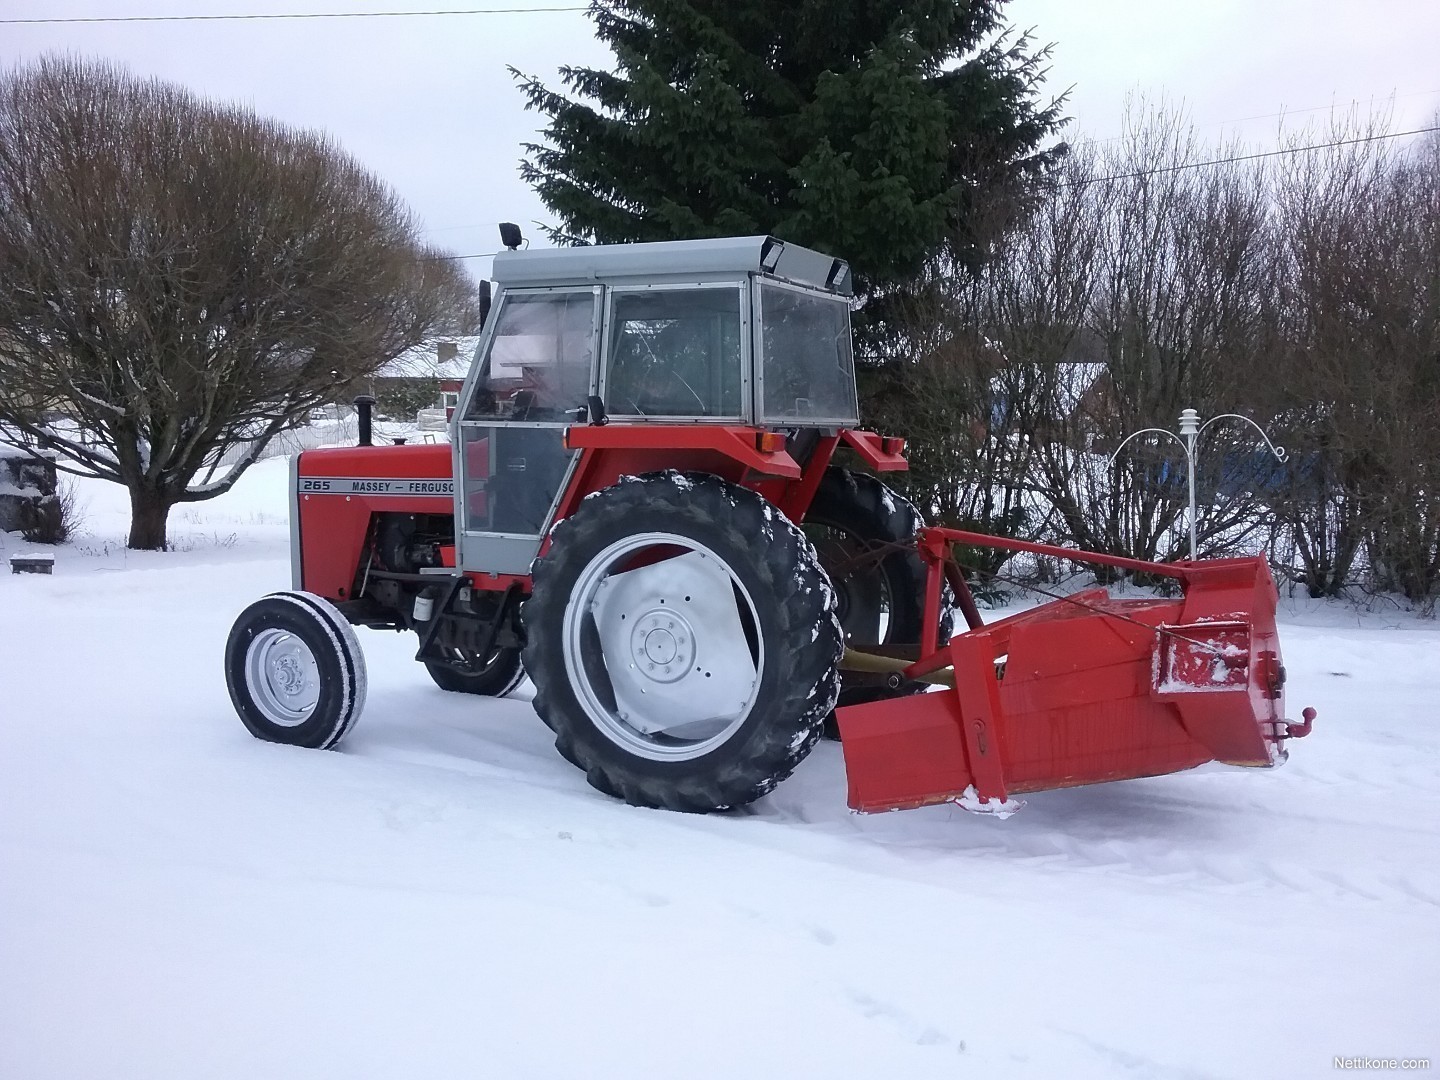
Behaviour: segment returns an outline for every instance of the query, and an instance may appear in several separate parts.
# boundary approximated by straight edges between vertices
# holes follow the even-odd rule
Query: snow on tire
[[[367,685],[364,657],[352,627],[332,604],[317,595],[301,592],[277,592],[252,603],[236,618],[225,647],[226,684],[240,720],[254,736],[263,740],[315,749],[329,749],[339,743],[364,707]]]
[[[766,794],[791,772],[815,744],[838,692],[842,638],[829,581],[805,535],[759,495],[713,476],[672,471],[624,479],[590,496],[552,531],[550,549],[532,566],[533,592],[523,611],[527,631],[524,661],[536,689],[534,707],[555,733],[558,752],[585,772],[592,786],[635,805],[701,812],[742,805]]]

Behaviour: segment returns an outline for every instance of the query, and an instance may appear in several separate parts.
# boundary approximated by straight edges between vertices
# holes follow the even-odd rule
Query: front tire
[[[367,684],[364,657],[350,624],[330,602],[305,592],[279,592],[260,599],[245,609],[233,625],[225,648],[225,673],[231,700],[242,722],[256,739],[315,749],[330,749],[339,743],[363,709]]]
[[[626,478],[588,498],[553,530],[550,549],[532,567],[532,594],[524,609],[527,639],[523,660],[536,688],[535,709],[556,734],[557,751],[584,771],[593,787],[635,805],[701,813],[746,804],[772,790],[809,753],[836,698],[842,641],[829,582],[805,536],[760,496],[710,475],[670,472]]]

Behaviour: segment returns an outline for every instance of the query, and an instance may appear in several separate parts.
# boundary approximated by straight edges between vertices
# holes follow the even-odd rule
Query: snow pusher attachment
[[[1276,587],[1263,558],[1243,558],[1159,564],[932,527],[921,532],[918,546],[927,565],[926,634],[918,661],[890,661],[898,675],[945,684],[945,689],[840,708],[837,712],[853,810],[871,812],[953,801],[982,809],[1001,807],[1015,794],[1182,771],[1212,760],[1239,766],[1272,767],[1286,760],[1285,739],[1308,734],[1314,711],[1306,708],[1302,725],[1284,719],[1284,673],[1275,621]],[[1180,598],[1116,599],[1094,588],[984,626],[949,550],[953,543],[1011,548],[1171,577],[1182,585]],[[970,628],[943,646],[936,641],[942,581],[948,583]]]

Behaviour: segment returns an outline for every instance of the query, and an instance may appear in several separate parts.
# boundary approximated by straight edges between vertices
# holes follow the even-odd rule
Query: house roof
[[[375,373],[375,377],[385,379],[408,378],[426,378],[440,380],[463,380],[468,374],[479,339],[477,335],[433,340],[413,347],[381,366]],[[442,342],[453,343],[456,347],[454,359],[439,361],[439,347]]]
[[[1104,363],[1076,362],[1062,362],[1055,365],[1057,404],[1064,415],[1069,415],[1079,409],[1086,395],[1107,371],[1107,367]]]

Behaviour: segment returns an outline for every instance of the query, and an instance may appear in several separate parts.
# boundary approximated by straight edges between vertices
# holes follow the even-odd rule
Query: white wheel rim
[[[764,668],[764,646],[757,609],[747,589],[725,562],[709,548],[689,538],[669,533],[645,533],[623,538],[597,554],[579,575],[564,615],[563,637],[566,671],[580,705],[606,738],[629,752],[657,762],[698,758],[723,744],[746,721],[756,700]],[[623,569],[649,548],[667,549],[662,558],[639,567]],[[746,621],[753,629],[754,643],[746,636]]]
[[[319,666],[310,648],[292,632],[277,628],[267,628],[257,633],[249,644],[245,659],[245,681],[255,706],[269,722],[284,727],[296,727],[310,719],[318,703],[320,691]]]

